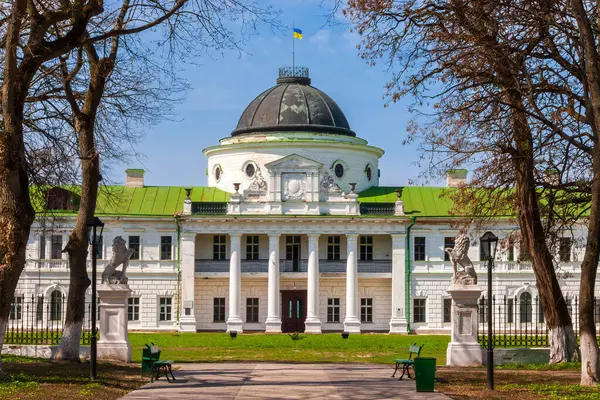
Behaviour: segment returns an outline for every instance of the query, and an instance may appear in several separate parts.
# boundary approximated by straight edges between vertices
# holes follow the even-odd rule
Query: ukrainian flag
[[[297,39],[302,39],[303,35],[302,30],[295,28],[293,30],[293,37]]]

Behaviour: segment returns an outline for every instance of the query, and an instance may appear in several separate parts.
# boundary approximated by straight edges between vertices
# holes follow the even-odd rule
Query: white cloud
[[[318,51],[328,53],[334,53],[333,49],[331,45],[331,30],[324,29],[319,31],[315,34],[309,37],[308,42],[315,46]]]

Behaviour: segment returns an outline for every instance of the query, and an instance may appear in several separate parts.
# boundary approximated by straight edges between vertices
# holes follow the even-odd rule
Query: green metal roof
[[[386,203],[391,204],[396,202],[397,198],[396,190],[402,189],[402,196],[401,198],[404,203],[404,211],[406,215],[422,217],[446,217],[451,216],[450,211],[453,205],[452,201],[447,196],[443,196],[449,189],[442,187],[423,187],[419,186],[393,187],[384,187],[380,186],[369,188],[359,193],[358,199],[360,203]]]
[[[183,203],[186,196],[185,187],[155,186],[149,186],[137,188],[120,186],[104,186],[100,188],[97,206],[97,215],[106,215],[157,216],[170,216],[183,211]],[[214,187],[186,187],[191,189],[191,202],[225,202],[229,201],[230,194]],[[37,211],[43,211],[43,202],[35,200]],[[80,187],[69,187],[68,189],[78,194]],[[64,212],[60,214],[75,214],[75,212]]]

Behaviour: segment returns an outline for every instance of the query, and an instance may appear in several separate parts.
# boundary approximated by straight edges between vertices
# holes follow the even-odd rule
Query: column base
[[[130,363],[132,355],[132,350],[130,344],[127,342],[116,343],[114,342],[105,342],[99,341],[97,344],[97,359],[113,360]]]
[[[265,324],[266,325],[265,329],[265,333],[271,334],[275,334],[282,333],[281,325],[281,321],[278,317],[274,317],[270,318],[268,317]]]
[[[345,332],[356,333],[360,333],[361,331],[361,321],[356,318],[349,318],[347,317],[344,322],[344,330]]]
[[[389,326],[390,324],[390,329],[389,333],[398,334],[408,334],[408,324],[405,318],[391,318],[390,321]]]
[[[450,342],[447,349],[447,366],[482,366],[482,351],[481,346],[477,343],[464,343]]]
[[[179,331],[182,332],[196,332],[197,330],[196,322],[195,318],[182,318],[179,323]]]
[[[304,333],[316,334],[320,334],[322,333],[321,326],[322,325],[320,320],[316,317],[309,318],[307,317],[305,321],[305,329]]]
[[[229,318],[227,321],[227,332],[234,331],[238,333],[242,333],[243,331],[243,324],[241,319],[239,318]]]

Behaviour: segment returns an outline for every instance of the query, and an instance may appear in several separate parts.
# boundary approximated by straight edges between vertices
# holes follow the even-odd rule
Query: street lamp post
[[[98,217],[94,217],[88,221],[87,225],[92,231],[91,245],[92,247],[92,277],[91,281],[92,289],[92,301],[91,314],[92,327],[90,353],[90,380],[96,380],[97,360],[97,341],[96,318],[96,281],[97,259],[97,248],[99,237],[101,238],[103,230],[104,224]],[[97,228],[100,228],[100,236],[97,235]]]
[[[495,256],[498,240],[497,236],[490,232],[486,232],[481,238],[482,248],[487,251],[488,261],[488,271],[487,275],[488,285],[487,312],[488,332],[487,361],[488,390],[494,390],[494,369],[493,350],[492,329],[493,325],[492,318],[492,277],[493,263]]]

